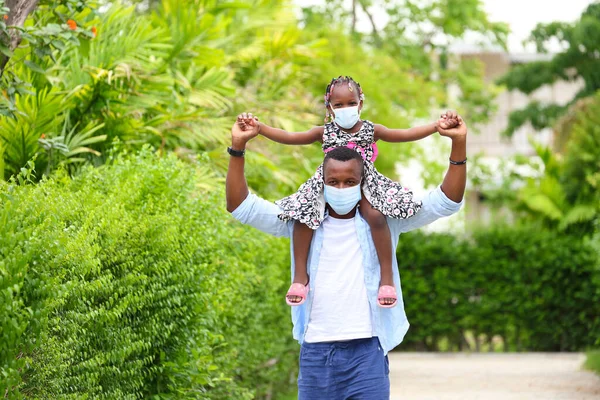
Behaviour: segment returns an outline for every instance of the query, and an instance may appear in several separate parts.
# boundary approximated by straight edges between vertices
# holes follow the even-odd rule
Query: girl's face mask
[[[358,111],[359,106],[350,106],[352,107],[338,108],[333,110],[334,116],[335,116],[334,120],[336,124],[342,128],[347,129],[351,129],[358,122],[360,114],[359,109]]]

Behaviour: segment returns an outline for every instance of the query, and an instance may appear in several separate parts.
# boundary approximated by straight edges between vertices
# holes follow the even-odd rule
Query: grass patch
[[[586,354],[587,358],[585,363],[584,364],[584,368],[591,370],[597,374],[600,375],[600,350],[595,350],[593,351],[588,351]]]

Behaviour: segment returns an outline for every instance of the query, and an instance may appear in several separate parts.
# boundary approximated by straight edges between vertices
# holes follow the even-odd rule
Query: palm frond
[[[530,184],[529,186],[522,188],[518,196],[520,201],[531,213],[540,215],[549,220],[554,221],[558,221],[562,219],[564,215],[564,213],[560,207],[554,202],[551,196],[539,190],[539,188]]]
[[[578,223],[591,221],[595,219],[600,212],[597,205],[595,206],[592,204],[578,204],[569,209],[569,210],[561,221],[559,225],[559,229],[563,230],[572,225]]]

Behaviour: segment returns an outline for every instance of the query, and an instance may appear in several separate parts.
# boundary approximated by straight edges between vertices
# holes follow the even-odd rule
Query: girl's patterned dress
[[[372,122],[363,120],[361,129],[355,133],[349,133],[342,130],[334,122],[324,125],[323,143],[322,147],[325,153],[336,147],[344,146],[354,149],[359,152],[364,160],[364,175],[362,185],[363,194],[372,206],[388,217],[405,219],[414,215],[422,206],[421,202],[414,202],[412,191],[395,182],[379,173],[373,165],[378,153],[374,137],[374,126]],[[297,220],[313,229],[317,229],[323,221],[325,208],[323,170],[323,164],[321,164],[314,175],[306,182],[302,184],[296,193],[276,202],[283,212],[278,217],[284,221]]]

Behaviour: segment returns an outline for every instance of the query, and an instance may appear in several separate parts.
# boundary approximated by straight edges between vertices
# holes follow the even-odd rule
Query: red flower
[[[67,22],[67,24],[71,30],[75,30],[77,29],[77,25],[75,21],[71,19],[70,18]]]
[[[95,26],[91,28],[91,32],[92,32],[94,39],[97,35],[97,29]]]

